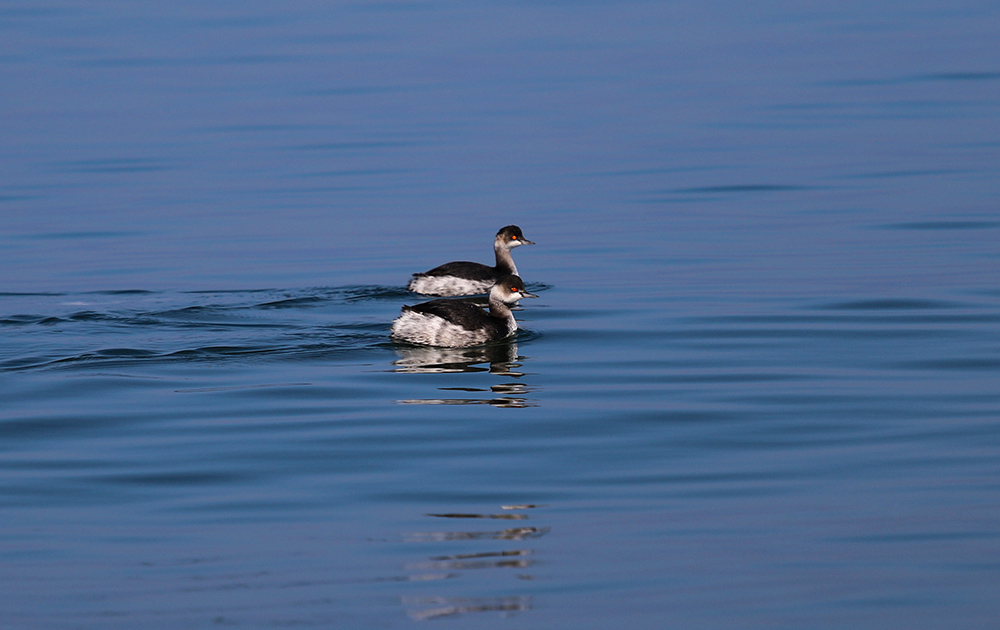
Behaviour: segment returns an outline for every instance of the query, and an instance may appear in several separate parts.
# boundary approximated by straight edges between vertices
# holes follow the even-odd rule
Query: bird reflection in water
[[[411,612],[410,617],[417,621],[477,612],[498,612],[505,616],[510,616],[517,612],[529,611],[531,607],[531,598],[517,597],[504,597],[506,598],[485,599],[481,598],[467,599],[425,598],[412,598],[404,600],[404,603],[411,605],[434,605],[434,607]]]
[[[468,572],[499,571],[514,571],[513,577],[519,580],[534,580],[530,572],[535,563],[535,550],[529,546],[519,546],[511,549],[496,549],[472,550],[462,553],[430,556],[427,560],[406,565],[411,572],[408,582],[426,582],[461,577]],[[415,620],[425,620],[471,613],[491,612],[506,616],[532,609],[532,597],[524,595],[518,596],[464,598],[435,595],[406,597],[401,600],[410,609],[410,617]],[[425,543],[432,542],[451,543],[457,541],[507,541],[522,542],[542,537],[550,531],[548,527],[520,526],[500,529],[422,532],[408,535],[406,541]],[[433,518],[522,521],[529,520],[521,511],[545,506],[529,505],[502,506],[504,514],[452,513],[427,514]],[[489,573],[490,583],[495,583],[496,577]]]
[[[502,375],[515,376],[523,376],[512,369],[519,367],[517,345],[511,341],[507,341],[469,348],[451,348],[423,346],[397,345],[395,349],[400,358],[392,362],[396,372],[413,373],[441,373],[486,372]],[[489,363],[489,367],[482,367],[483,363]]]
[[[517,345],[512,340],[471,348],[447,348],[416,346],[397,346],[396,351],[400,358],[393,362],[394,371],[404,373],[487,373],[514,378],[524,377],[524,373],[516,370],[520,367]],[[490,394],[486,396],[459,398],[445,398],[408,399],[397,401],[401,404],[421,404],[454,405],[487,404],[497,407],[516,408],[536,406],[525,397],[530,390],[526,384],[516,382],[493,385],[488,388],[462,387],[441,387],[438,391],[455,391]]]

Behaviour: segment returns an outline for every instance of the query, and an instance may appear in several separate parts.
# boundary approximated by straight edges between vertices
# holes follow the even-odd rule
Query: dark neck
[[[498,297],[491,295],[489,299],[490,315],[493,317],[506,320],[512,317],[512,313],[508,305],[506,304]]]
[[[496,267],[499,271],[512,274],[517,275],[517,271],[509,248],[504,245],[498,238],[494,246],[495,251]]]

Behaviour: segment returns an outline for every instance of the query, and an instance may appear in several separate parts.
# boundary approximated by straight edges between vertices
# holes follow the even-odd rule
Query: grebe
[[[509,250],[522,245],[535,243],[524,238],[521,229],[514,224],[501,228],[495,238],[494,245],[496,265],[492,267],[479,263],[460,261],[446,263],[424,273],[414,274],[408,285],[408,290],[422,294],[436,296],[452,296],[484,294],[502,277],[509,274],[519,275]]]
[[[392,323],[391,339],[415,344],[448,347],[469,347],[505,338],[513,334],[519,328],[509,307],[523,298],[539,296],[526,291],[522,279],[513,274],[504,276],[491,287],[489,295],[489,311],[464,300],[437,299],[412,306],[403,306],[401,315]]]

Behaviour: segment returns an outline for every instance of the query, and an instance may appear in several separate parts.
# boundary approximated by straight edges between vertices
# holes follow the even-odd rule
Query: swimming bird
[[[520,277],[508,273],[492,286],[489,293],[489,312],[469,301],[449,299],[437,299],[411,306],[403,306],[401,314],[392,324],[390,337],[394,340],[422,345],[449,347],[467,347],[507,338],[519,328],[509,307],[523,298],[539,297],[527,291]]]
[[[495,238],[494,245],[496,265],[492,267],[479,263],[464,261],[449,262],[423,273],[414,274],[408,285],[409,290],[417,293],[434,296],[453,296],[482,294],[486,292],[502,277],[509,274],[519,275],[509,250],[522,245],[530,245],[535,243],[524,238],[522,231],[517,225],[508,225],[499,230]]]

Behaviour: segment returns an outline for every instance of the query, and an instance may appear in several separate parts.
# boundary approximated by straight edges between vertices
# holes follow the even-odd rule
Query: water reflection
[[[406,540],[410,542],[442,541],[487,539],[504,540],[523,540],[545,536],[549,531],[548,527],[517,527],[498,530],[480,531],[471,532],[465,531],[457,532],[453,531],[443,532],[418,532],[407,535]]]
[[[496,552],[487,552],[433,557],[427,562],[410,564],[407,568],[413,570],[440,570],[455,571],[477,569],[500,568],[510,568],[527,569],[535,563],[526,557],[533,554],[529,548]]]
[[[397,346],[396,351],[400,358],[393,362],[394,371],[405,373],[487,373],[516,378],[524,377],[524,373],[516,370],[523,365],[519,362],[518,347],[513,341],[508,341],[474,348],[443,348],[408,346]],[[507,408],[519,408],[536,406],[527,397],[531,387],[521,382],[510,382],[492,385],[488,388],[478,387],[440,387],[437,391],[455,391],[486,395],[460,398],[443,397],[398,400],[399,404],[448,405],[476,405],[483,404]]]
[[[426,598],[404,598],[404,603],[410,605],[422,605],[435,604],[433,608],[411,611],[409,616],[417,621],[477,612],[499,612],[508,617],[514,613],[526,611],[531,608],[531,599],[526,597],[505,597],[488,599],[483,598],[467,599]]]
[[[537,406],[526,398],[507,396],[478,398],[439,398],[417,399],[403,399],[398,401],[399,404],[446,405],[466,405],[487,404],[495,407],[506,408],[523,408]],[[490,390],[473,388],[440,388],[444,390],[455,390],[471,392],[495,392],[499,389],[505,389],[521,385],[515,383],[490,387]]]
[[[512,571],[514,579],[528,581],[535,579],[530,572],[535,564],[535,548],[522,545],[512,549],[495,548],[491,542],[491,548],[430,556],[424,560],[411,563],[405,567],[411,572],[407,582],[426,582],[444,580],[455,588],[460,588],[454,580],[472,572],[480,575],[484,572]],[[498,612],[505,616],[532,609],[532,597],[525,595],[473,598],[429,595],[402,597],[402,603],[410,609],[409,616],[415,620],[425,620],[471,613]],[[409,542],[431,542],[450,543],[458,541],[509,541],[522,542],[539,538],[549,532],[549,527],[517,527],[498,530],[429,531],[409,534],[404,538]],[[426,515],[433,518],[488,520],[528,520],[529,516],[521,511],[545,506],[525,504],[502,506],[503,513],[439,513]],[[490,584],[496,583],[496,577],[489,573]]]
[[[488,372],[496,374],[519,377],[524,375],[513,370],[521,366],[518,362],[518,346],[511,340],[470,348],[449,348],[397,345],[396,352],[400,358],[394,361],[395,371],[407,373],[431,373]],[[485,363],[489,363],[489,368],[479,366]]]

